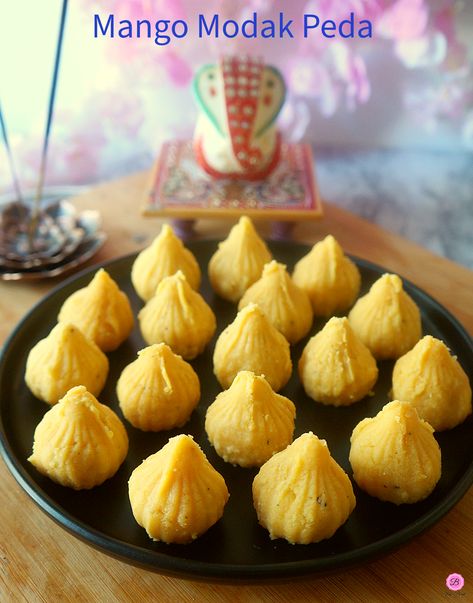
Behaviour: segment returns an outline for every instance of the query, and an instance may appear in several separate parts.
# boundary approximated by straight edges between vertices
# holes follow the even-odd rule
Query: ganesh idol
[[[194,92],[198,103],[199,113],[194,136],[194,147],[197,160],[200,166],[214,178],[222,178],[256,180],[265,178],[276,166],[280,157],[281,138],[276,126],[276,119],[284,103],[286,90],[283,78],[277,69],[271,66],[264,65],[261,59],[247,56],[224,57],[218,64],[207,65],[200,69],[194,80]]]

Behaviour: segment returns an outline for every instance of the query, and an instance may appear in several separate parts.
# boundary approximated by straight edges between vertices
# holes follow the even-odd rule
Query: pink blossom
[[[429,16],[429,10],[424,0],[396,0],[390,7],[386,9],[378,21],[377,26],[377,30],[379,34],[388,39],[401,40],[409,40],[420,37],[425,33]]]
[[[343,2],[331,0],[309,0],[306,4],[303,12],[316,14],[322,19],[330,19],[338,22],[348,17],[351,12],[359,19],[375,19],[381,13],[382,7],[382,0],[344,0]]]
[[[113,4],[113,12],[116,16],[118,20],[125,19],[135,20],[140,19],[146,19],[155,20],[160,18],[173,20],[185,18],[187,12],[182,4],[181,0],[114,0]],[[84,4],[89,4],[90,8],[101,9],[111,12],[112,8],[110,0],[82,0]]]
[[[320,62],[312,60],[308,57],[304,57],[294,61],[288,69],[289,79],[288,83],[290,91],[297,95],[312,97],[317,97],[321,95],[326,87],[330,78],[327,66]]]
[[[160,58],[161,63],[164,67],[169,78],[172,83],[177,86],[185,86],[189,84],[193,76],[193,69],[185,59],[172,50],[170,50],[163,53]]]
[[[447,50],[444,62],[445,69],[450,70],[454,70],[464,68],[468,63],[468,48],[457,38],[455,16],[455,11],[453,6],[446,6],[435,15],[434,20],[434,25],[436,29],[444,35],[447,43]]]

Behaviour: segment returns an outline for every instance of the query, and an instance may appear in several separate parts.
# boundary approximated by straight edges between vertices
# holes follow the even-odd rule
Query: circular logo
[[[462,575],[457,573],[452,573],[447,577],[446,582],[446,586],[452,591],[458,591],[462,589],[464,585],[464,579]]]

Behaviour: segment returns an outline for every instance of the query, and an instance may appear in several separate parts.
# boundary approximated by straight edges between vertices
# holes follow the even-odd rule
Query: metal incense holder
[[[34,195],[26,196],[23,201],[0,199],[0,278],[4,280],[41,279],[60,275],[87,260],[105,241],[105,234],[100,230],[101,222],[99,212],[92,210],[77,212],[73,205],[63,199],[74,191],[67,189],[49,189],[43,197],[40,211],[36,211]]]

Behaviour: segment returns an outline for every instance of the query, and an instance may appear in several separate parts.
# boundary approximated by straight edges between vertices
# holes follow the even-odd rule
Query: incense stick
[[[17,200],[23,206],[23,198],[19,181],[11,149],[9,142],[7,130],[5,121],[3,115],[2,108],[0,102],[0,131],[1,129],[3,143],[5,148],[9,164],[10,172]]]
[[[46,173],[49,139],[53,116],[56,92],[59,70],[65,25],[67,10],[68,0],[63,0],[60,22],[58,40],[56,50],[54,66],[49,101],[47,117],[42,149],[35,200],[32,217],[29,230],[30,242],[30,247],[36,231],[41,205],[42,195]]]

